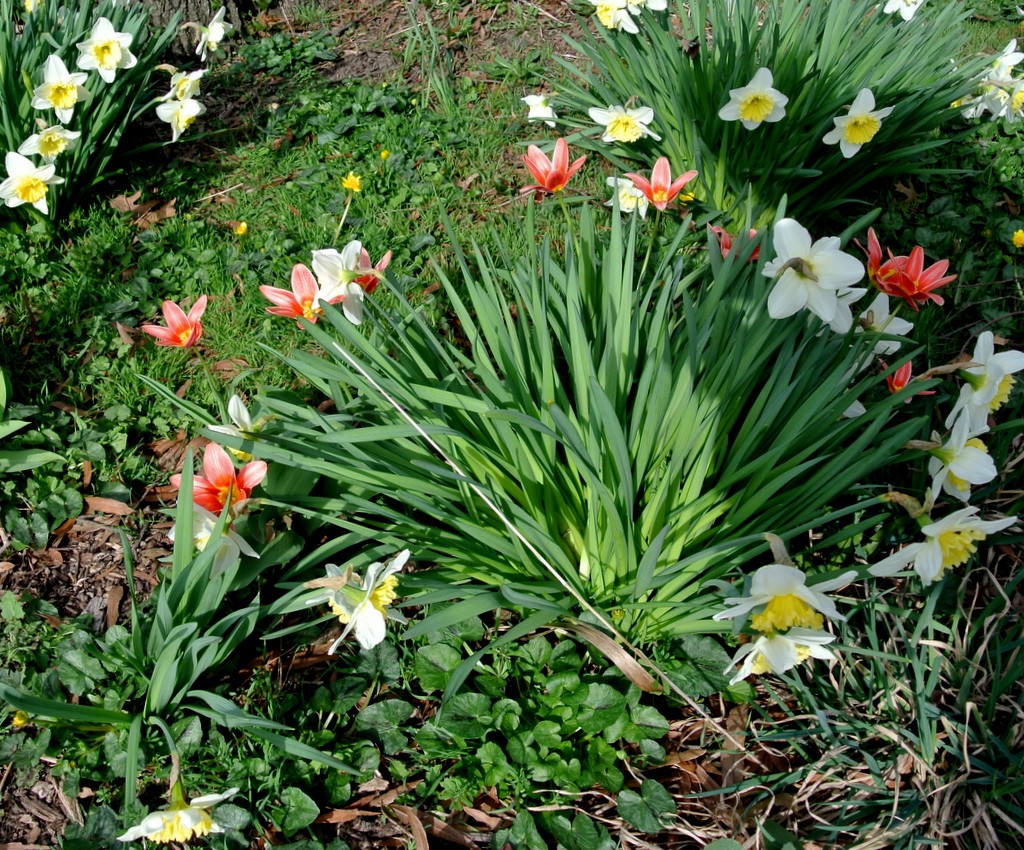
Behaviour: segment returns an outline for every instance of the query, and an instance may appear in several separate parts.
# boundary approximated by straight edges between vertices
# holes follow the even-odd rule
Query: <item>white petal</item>
[[[771,318],[778,319],[784,318],[795,314],[807,304],[807,288],[798,276],[791,269],[787,269],[770,292],[767,305],[768,311]]]
[[[812,241],[808,230],[793,219],[785,218],[777,223],[773,231],[773,244],[779,259],[785,261],[797,257],[807,258],[811,254]]]
[[[849,112],[850,115],[866,114],[872,111],[875,105],[875,99],[869,88],[863,88],[858,93],[850,107]]]
[[[386,621],[384,616],[370,603],[369,599],[365,599],[356,609],[352,617],[356,639],[363,650],[370,650],[383,641],[386,635]]]
[[[753,576],[751,583],[751,595],[755,597],[769,598],[794,593],[797,588],[805,585],[806,578],[804,572],[796,567],[779,564],[769,564],[758,569]]]

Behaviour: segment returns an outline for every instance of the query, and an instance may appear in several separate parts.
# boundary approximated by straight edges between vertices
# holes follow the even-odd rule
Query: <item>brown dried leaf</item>
[[[148,229],[160,221],[176,216],[175,199],[165,202],[157,200],[152,200],[140,203],[141,191],[137,191],[130,196],[120,195],[110,201],[111,206],[116,210],[130,214],[132,222],[141,230]]]
[[[212,366],[213,372],[219,377],[226,381],[230,381],[244,370],[250,367],[248,362],[241,358],[234,358],[216,361]]]
[[[432,816],[429,826],[429,830],[430,834],[449,842],[473,850],[478,846],[460,830],[447,823],[436,816]]]
[[[495,817],[484,812],[479,809],[467,806],[463,806],[462,811],[471,819],[479,823],[487,829],[491,831],[497,830],[503,822],[501,818]]]
[[[410,806],[402,805],[396,805],[391,808],[400,820],[408,826],[411,832],[417,850],[429,850],[429,840],[419,814],[417,810]]]
[[[96,513],[100,512],[122,516],[127,516],[135,512],[132,507],[121,501],[105,497],[87,496],[85,502],[89,513]]]
[[[371,810],[351,809],[332,809],[323,812],[316,818],[315,823],[322,823],[341,824],[348,823],[363,817],[377,817],[379,813]]]
[[[107,631],[116,624],[119,614],[119,609],[124,593],[124,588],[120,585],[113,585],[107,591],[105,624]]]
[[[141,189],[130,196],[126,196],[122,194],[110,200],[110,206],[114,209],[120,212],[131,212],[137,208],[139,198],[141,197]]]
[[[135,345],[135,340],[131,333],[131,330],[126,326],[119,322],[115,322],[115,327],[119,337],[123,342],[129,345]]]
[[[905,197],[908,203],[912,203],[916,202],[918,195],[917,191],[913,188],[912,184],[908,186],[901,181],[897,181],[894,188]]]

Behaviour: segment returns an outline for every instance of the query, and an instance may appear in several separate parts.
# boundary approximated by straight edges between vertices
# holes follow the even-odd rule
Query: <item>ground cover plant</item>
[[[943,126],[964,162],[1004,163],[964,193],[941,171],[902,180],[880,217],[855,206],[797,222],[783,191],[767,200],[732,180],[735,205],[700,198],[701,177],[651,150],[622,178],[559,135],[549,96],[526,97],[534,127],[507,117],[508,137],[492,131],[527,93],[453,73],[452,37],[484,37],[462,14],[441,7],[407,13],[419,82],[322,84],[309,62],[333,69],[343,51],[332,33],[305,37],[294,10],[204,78],[210,135],[128,172],[153,200],[123,202],[123,219],[99,205],[72,213],[59,251],[42,220],[10,238],[3,260],[11,350],[52,361],[38,374],[6,362],[14,382],[8,427],[7,534],[39,547],[82,500],[109,510],[133,500],[135,484],[170,474],[174,546],[164,566],[121,542],[127,596],[75,619],[20,590],[0,595],[9,729],[1,749],[19,795],[51,786],[68,817],[63,847],[121,846],[139,839],[231,846],[554,846],[917,846],[923,840],[968,847],[1014,842],[1019,796],[1016,653],[1015,459],[1019,454],[1016,236],[1012,146],[1015,46],[995,45]],[[0,837],[36,841],[42,831],[11,801]],[[947,212],[962,203],[990,232],[966,232]],[[928,26],[928,6],[880,22],[895,27]],[[141,458],[127,449],[158,437],[176,450]],[[67,311],[85,319],[49,343]],[[96,296],[72,281],[108,278]],[[614,20],[649,13],[616,5]]]

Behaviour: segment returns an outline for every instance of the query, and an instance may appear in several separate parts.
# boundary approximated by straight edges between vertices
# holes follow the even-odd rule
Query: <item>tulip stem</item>
[[[574,223],[569,211],[562,192],[558,192],[557,197],[567,223],[567,231],[572,240],[577,260],[582,256],[581,248],[579,240],[574,228]]]
[[[657,234],[660,228],[660,222],[662,213],[661,209],[657,209],[655,215],[654,221],[652,225],[648,246],[637,282],[642,281],[644,277],[650,258],[652,254]]]

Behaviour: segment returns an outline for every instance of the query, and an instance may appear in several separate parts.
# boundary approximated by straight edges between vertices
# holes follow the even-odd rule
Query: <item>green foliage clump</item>
[[[70,73],[81,73],[75,64],[79,54],[76,45],[87,40],[95,22],[105,17],[116,32],[131,35],[130,52],[136,57],[136,65],[116,70],[113,82],[105,82],[96,71],[90,71],[84,87],[90,96],[75,103],[65,129],[82,134],[55,158],[56,175],[65,182],[49,186],[45,195],[51,219],[65,218],[72,207],[91,197],[93,187],[116,170],[112,162],[127,127],[152,103],[156,66],[175,34],[181,15],[176,15],[162,30],[153,30],[149,23],[151,11],[145,4],[79,0],[66,5],[59,2],[38,2],[32,10],[13,15],[6,11],[0,20],[0,145],[5,151],[14,152],[38,129],[37,120],[47,126],[59,123],[53,110],[42,112],[32,106],[34,90],[43,83],[43,68],[49,56],[58,56]]]
[[[715,210],[729,211],[745,202],[769,217],[785,193],[790,213],[803,220],[851,199],[859,199],[886,178],[903,177],[935,166],[934,150],[950,141],[935,131],[956,114],[951,104],[968,93],[981,59],[954,64],[950,58],[961,54],[964,13],[955,2],[940,8],[927,3],[910,22],[881,12],[875,0],[828,3],[803,0],[712,2],[677,3],[678,22],[644,9],[637,35],[599,28],[575,46],[587,60],[581,67],[564,61],[569,83],[558,92],[557,105],[566,106],[565,121],[579,131],[577,143],[593,147],[625,171],[632,162],[652,163],[657,156],[668,156],[675,174],[694,167],[700,172],[697,198]],[[773,87],[789,98],[783,119],[751,129],[719,117],[731,90],[747,86],[761,67],[772,72]],[[850,158],[822,140],[864,87],[872,91],[877,108],[893,107],[874,137]],[[590,107],[605,108],[613,104],[651,107],[656,117],[650,128],[662,136],[608,146],[599,141],[584,116]]]

